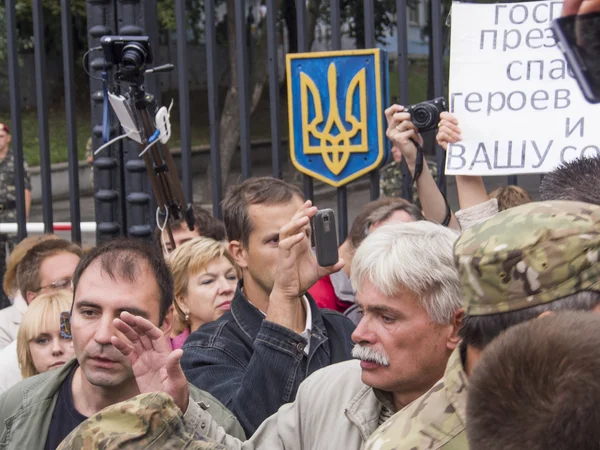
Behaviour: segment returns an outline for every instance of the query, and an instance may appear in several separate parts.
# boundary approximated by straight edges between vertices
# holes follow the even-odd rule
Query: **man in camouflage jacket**
[[[468,375],[486,345],[505,329],[550,311],[577,310],[600,312],[600,206],[576,202],[553,201],[527,204],[501,212],[491,219],[464,232],[455,245],[455,259],[460,274],[465,306],[465,315],[460,333],[462,341],[449,360],[444,377],[425,394],[384,423],[368,440],[365,448],[371,450],[431,449],[462,450],[469,448],[465,427]]]
[[[10,130],[7,125],[0,123],[0,223],[7,223],[16,222],[17,217],[16,210],[15,160],[14,159],[14,152],[10,146],[11,138]],[[1,287],[6,269],[7,247],[12,244],[7,234],[0,234],[0,309],[11,305],[6,294],[11,293],[4,293]],[[26,215],[28,216],[31,204],[31,184],[28,166],[24,161],[24,178],[23,183],[25,191],[25,201]]]

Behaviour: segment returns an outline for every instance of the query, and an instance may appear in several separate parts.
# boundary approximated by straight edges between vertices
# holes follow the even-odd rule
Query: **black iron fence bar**
[[[33,0],[32,8],[33,12],[34,38],[34,54],[36,77],[36,91],[39,138],[40,159],[42,200],[43,206],[43,218],[45,233],[53,233],[53,223],[51,169],[49,142],[48,113],[46,90],[45,44],[44,37],[43,4],[42,0]]]
[[[283,173],[282,168],[282,161],[281,128],[280,115],[281,113],[280,102],[278,64],[278,44],[277,21],[278,8],[279,2],[275,0],[268,0],[267,7],[267,25],[266,30],[267,34],[268,50],[269,89],[270,103],[271,142],[272,162],[272,175],[276,178],[282,178]]]
[[[409,105],[409,72],[408,49],[408,6],[406,0],[396,0],[397,20],[397,55],[398,77],[399,88],[398,93],[398,102],[405,107]],[[411,199],[411,191],[412,177],[405,160],[402,158],[401,167],[402,173],[403,197],[406,199]]]
[[[104,150],[99,154],[94,156],[94,182],[95,214],[97,226],[96,238],[98,243],[105,242],[123,233],[124,227],[125,208],[122,194],[124,187],[124,181],[121,175],[122,167],[122,158],[118,143]],[[89,56],[88,70],[91,74],[90,83],[93,148],[98,148],[103,142],[103,82],[99,78],[105,69],[109,74],[112,70],[111,64],[105,62],[103,52],[91,52]],[[86,1],[87,7],[88,47],[93,48],[100,45],[100,38],[105,35],[112,35],[116,27],[116,12],[114,0]],[[109,139],[115,137],[117,132],[116,121],[111,112],[110,133]]]
[[[517,175],[511,175],[507,177],[507,181],[508,185],[518,185],[518,179]]]
[[[80,206],[79,183],[79,172],[75,102],[75,94],[73,52],[72,23],[71,0],[61,0],[61,21],[64,81],[65,97],[65,110],[67,122],[67,140],[69,171],[70,221],[71,219],[71,238],[73,242],[81,243],[81,221]]]
[[[376,44],[374,22],[374,0],[364,0],[364,19],[365,41],[365,48],[375,48]],[[375,200],[379,197],[380,191],[380,169],[370,172],[370,196],[371,200]]]
[[[236,41],[237,77],[237,82],[240,111],[240,144],[241,156],[242,176],[244,180],[251,177],[251,153],[250,130],[249,83],[249,61],[248,53],[251,45],[246,39],[247,29],[245,10],[246,1],[242,0],[235,0],[235,19]]]
[[[433,63],[433,79],[434,97],[442,97],[444,94],[444,72],[443,49],[443,36],[442,29],[443,25],[441,17],[442,7],[441,0],[431,0],[432,49],[433,53],[432,57]],[[436,150],[436,159],[438,167],[438,185],[441,191],[445,194],[447,189],[445,170],[445,163],[446,153],[436,142],[435,146]]]
[[[125,139],[121,141],[123,168],[122,173],[124,189],[120,192],[125,198],[125,225],[126,235],[131,237],[152,238],[152,227],[156,219],[156,206],[146,165],[143,159],[139,157],[141,149],[138,143],[130,139]],[[156,7],[156,2],[146,2],[142,0],[117,0],[116,6],[118,33],[123,36],[150,36],[150,46],[156,48],[158,43],[158,35],[157,16],[154,23],[150,20],[152,16],[151,9]],[[149,94],[154,97],[156,104],[160,106],[160,90],[157,76],[147,76],[144,80],[144,87]],[[142,128],[144,126],[144,117],[142,112],[141,117]]]
[[[205,0],[205,12],[206,16],[205,25],[206,51],[207,77],[208,99],[210,134],[210,156],[212,187],[212,199],[213,215],[218,219],[222,218],[221,204],[222,187],[220,151],[220,130],[217,65],[217,54],[218,52],[216,38],[215,13],[215,4],[214,0]],[[178,0],[184,4],[186,0]]]
[[[301,53],[309,51],[308,47],[307,30],[307,15],[306,4],[304,0],[296,0],[297,32],[297,38],[298,52]],[[313,179],[307,175],[303,175],[303,190],[307,199],[314,199],[314,186]]]
[[[15,165],[15,191],[16,208],[18,228],[17,237],[19,241],[27,237],[26,222],[25,195],[24,194],[24,165],[22,131],[22,124],[20,92],[18,56],[16,18],[15,4],[14,0],[5,0],[5,12],[7,36],[7,53],[11,123],[12,147],[14,155]]]
[[[177,71],[179,91],[179,110],[181,161],[181,168],[184,194],[187,202],[193,202],[193,193],[191,171],[191,141],[190,118],[190,112],[188,70],[187,35],[186,0],[176,0],[175,5],[177,33]],[[207,23],[213,21],[209,19]],[[210,65],[208,67],[210,71]]]
[[[332,44],[332,50],[341,50],[341,19],[340,0],[331,0],[330,9],[331,30]]]
[[[340,243],[346,239],[348,232],[348,211],[347,190],[346,186],[342,186],[337,189],[338,228],[338,239]],[[341,21],[340,0],[332,0],[330,6],[330,15],[332,39],[332,50],[341,50]]]

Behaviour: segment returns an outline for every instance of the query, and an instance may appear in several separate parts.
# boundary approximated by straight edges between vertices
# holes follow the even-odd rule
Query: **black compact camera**
[[[130,78],[134,78],[143,75],[147,64],[151,64],[153,59],[152,53],[148,36],[103,36],[100,41],[104,52],[106,61],[112,64],[119,66],[119,69],[125,79]]]
[[[405,111],[411,114],[411,119],[413,123],[417,128],[420,133],[437,128],[440,118],[441,113],[448,110],[446,99],[441,97],[435,99],[409,106]]]

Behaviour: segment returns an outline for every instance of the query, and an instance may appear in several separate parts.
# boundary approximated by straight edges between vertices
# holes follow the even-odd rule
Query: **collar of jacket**
[[[67,377],[71,369],[77,364],[77,360],[74,358],[64,364],[62,368],[35,376],[22,381],[22,399],[21,403],[12,415],[4,421],[6,436],[2,439],[2,444],[6,443],[9,448],[43,448],[57,399],[60,387]]]
[[[364,443],[377,428],[379,424],[379,415],[383,406],[375,394],[374,389],[368,385],[363,385],[359,392],[354,396],[345,409],[344,412],[348,420],[356,426],[360,432]]]
[[[463,425],[466,425],[466,407],[468,387],[468,378],[464,369],[461,354],[461,345],[454,350],[449,359],[444,376],[444,384],[448,400],[455,409],[456,413]]]
[[[248,338],[254,341],[260,329],[264,316],[259,309],[254,306],[245,296],[242,292],[243,285],[243,281],[239,280],[237,288],[231,306],[231,312],[234,319],[240,328]],[[322,313],[309,293],[304,293],[307,299],[311,309],[312,319],[312,326],[311,333],[312,337],[322,342],[327,336],[327,335]],[[311,344],[311,353],[313,347]]]

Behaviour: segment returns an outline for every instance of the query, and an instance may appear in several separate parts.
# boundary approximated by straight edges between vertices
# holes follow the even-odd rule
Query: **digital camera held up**
[[[412,122],[417,128],[420,133],[437,128],[440,118],[441,113],[448,110],[446,99],[441,97],[406,107],[406,112],[410,113]]]

